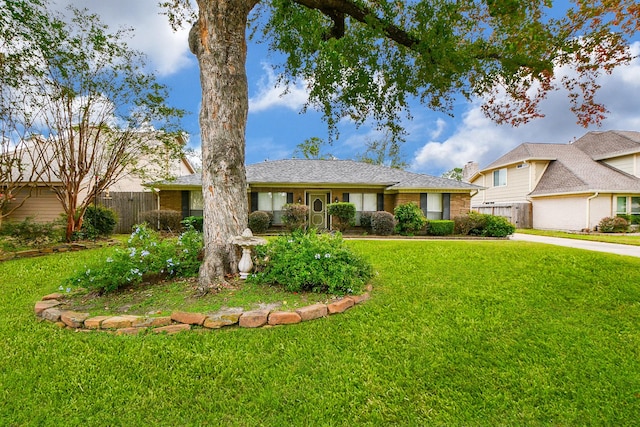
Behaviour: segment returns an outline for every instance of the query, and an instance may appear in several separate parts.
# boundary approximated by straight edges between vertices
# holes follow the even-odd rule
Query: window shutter
[[[342,197],[342,201],[345,202],[349,202],[349,193],[343,193]]]
[[[251,202],[250,211],[252,212],[258,210],[258,193],[254,192],[251,193]]]
[[[443,193],[442,196],[443,214],[442,212],[443,219],[448,220],[449,220],[451,216],[450,209],[450,204],[451,194],[449,193]]]
[[[426,218],[428,210],[427,207],[427,199],[428,201],[427,193],[420,193],[420,207]]]
[[[384,209],[384,194],[382,193],[378,193],[377,196],[377,210],[379,211],[383,211]]]
[[[292,204],[293,202],[293,196],[294,196],[293,192],[288,192],[287,195],[287,202],[288,204]]]
[[[184,191],[181,191],[181,209],[182,217],[184,218],[190,216],[190,191],[186,190],[182,190]]]

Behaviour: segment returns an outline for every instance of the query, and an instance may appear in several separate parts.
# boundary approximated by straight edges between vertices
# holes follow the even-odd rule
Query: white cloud
[[[123,27],[135,29],[132,38],[127,41],[130,48],[143,52],[147,55],[152,69],[162,76],[174,74],[194,63],[195,58],[190,52],[188,46],[188,28],[173,33],[166,16],[162,15],[157,0],[115,0],[101,1],[71,0],[59,0],[55,8],[62,12],[66,13],[65,7],[70,4],[77,8],[86,8],[91,12],[96,13],[105,24],[113,31]]]
[[[567,143],[581,136],[590,130],[598,130],[596,126],[586,129],[576,124],[576,119],[569,109],[569,103],[566,91],[560,90],[551,94],[541,105],[545,117],[517,127],[496,124],[483,115],[480,108],[480,101],[473,103],[468,107],[455,131],[443,139],[438,139],[437,132],[424,136],[430,140],[416,151],[412,165],[412,169],[434,174],[438,174],[456,167],[460,167],[469,161],[476,161],[483,167],[523,142],[540,142]],[[640,58],[635,58],[630,64],[619,68],[610,75],[601,76],[598,81],[601,86],[597,100],[607,107],[609,113],[599,130],[640,130]],[[632,52],[637,55],[640,51],[640,42],[635,42],[632,46]],[[437,121],[436,129],[445,129]]]
[[[283,107],[295,111],[300,111],[308,99],[308,93],[303,82],[297,82],[290,87],[286,87],[278,83],[278,79],[272,68],[267,64],[263,64],[263,69],[265,73],[260,79],[257,84],[257,93],[249,99],[249,109],[250,113],[262,112],[277,107]]]

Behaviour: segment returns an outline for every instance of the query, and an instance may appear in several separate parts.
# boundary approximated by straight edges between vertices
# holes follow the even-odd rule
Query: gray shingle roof
[[[247,180],[249,185],[295,184],[322,185],[338,185],[342,186],[355,185],[366,185],[395,190],[430,190],[469,191],[481,188],[475,185],[463,182],[400,170],[387,167],[348,160],[323,160],[289,159],[287,160],[267,161],[246,166]],[[178,178],[174,181],[159,183],[161,187],[201,186],[201,178],[198,174]]]
[[[534,196],[568,193],[604,191],[623,192],[640,192],[640,179],[611,167],[599,160],[640,151],[640,132],[607,131],[609,132],[590,132],[571,144],[526,143],[522,144],[484,168],[485,172],[490,170],[525,161],[548,160],[550,163],[536,187],[529,195]]]
[[[640,152],[640,132],[630,131],[605,131],[601,132],[589,132],[571,144],[589,155],[595,160],[600,160]]]

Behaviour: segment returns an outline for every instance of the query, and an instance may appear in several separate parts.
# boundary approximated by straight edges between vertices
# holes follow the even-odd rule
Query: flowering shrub
[[[152,275],[156,274],[177,277],[187,277],[197,274],[200,264],[200,259],[199,255],[203,245],[202,235],[194,230],[190,230],[180,235],[178,239],[169,239],[161,240],[157,232],[150,229],[145,225],[138,225],[127,240],[128,247],[124,249],[118,248],[113,255],[107,258],[103,264],[97,266],[87,267],[67,280],[68,285],[80,286],[101,292],[111,292],[123,286],[140,283],[146,275]]]
[[[627,231],[629,224],[627,220],[622,217],[617,216],[615,217],[606,217],[601,219],[598,226],[598,231],[605,233],[623,233]]]
[[[305,229],[307,225],[307,221],[308,217],[309,209],[306,205],[298,204],[285,204],[282,209],[283,209],[282,220],[286,228],[290,231],[301,229]]]
[[[250,276],[248,280],[260,284],[276,284],[284,286],[288,291],[295,292],[303,291],[324,292],[335,294],[359,293],[368,280],[372,277],[373,271],[371,265],[362,258],[352,252],[345,244],[340,233],[334,235],[326,234],[319,234],[313,231],[305,232],[298,230],[290,234],[281,236],[266,245],[256,247],[254,262],[259,272]]]
[[[372,213],[371,220],[371,226],[372,234],[377,235],[382,235],[384,236],[393,234],[396,225],[394,216],[390,213],[385,211],[377,211]]]

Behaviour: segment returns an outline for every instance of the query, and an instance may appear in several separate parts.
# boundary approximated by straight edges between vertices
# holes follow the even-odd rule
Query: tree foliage
[[[294,157],[301,155],[305,159],[331,159],[333,156],[329,153],[322,153],[322,147],[327,144],[321,138],[315,137],[311,137],[299,144],[298,143],[294,152]]]
[[[328,124],[331,139],[338,136],[338,125],[342,119],[359,125],[372,122],[388,133],[394,141],[403,139],[402,119],[410,116],[409,104],[416,99],[432,110],[450,112],[458,98],[485,100],[483,112],[497,122],[518,125],[540,116],[539,102],[559,85],[569,89],[573,110],[580,124],[599,123],[604,117],[605,107],[596,101],[597,77],[631,60],[626,37],[640,29],[640,6],[632,0],[575,0],[564,15],[554,16],[551,1],[475,0],[445,1],[419,0],[406,1],[324,0],[198,0],[198,18],[190,31],[189,43],[200,64],[203,99],[200,120],[202,133],[206,252],[200,281],[221,280],[229,270],[227,261],[234,261],[233,250],[225,241],[246,225],[246,201],[231,205],[231,200],[240,200],[247,190],[244,172],[244,134],[248,104],[246,76],[246,30],[248,25],[253,36],[260,37],[275,51],[282,52],[285,58],[279,69],[282,82],[305,81],[310,95],[306,108],[315,108],[322,112]],[[189,0],[171,0],[164,3],[173,25],[179,24],[189,7]],[[576,71],[557,83],[554,77],[555,67],[568,67]]]
[[[400,142],[386,136],[384,138],[377,140],[370,140],[366,142],[367,147],[366,152],[359,156],[358,160],[369,164],[382,165],[397,169],[403,169],[407,168],[408,164],[404,159],[401,150]]]
[[[456,167],[442,174],[442,178],[445,178],[454,180],[458,181],[462,181],[463,177],[463,169],[459,167]]]
[[[123,29],[112,32],[94,15],[82,10],[70,9],[73,17],[68,22],[37,7],[45,4],[34,1],[7,2],[2,5],[3,13],[20,3],[26,13],[15,17],[17,25],[31,25],[23,20],[37,12],[42,14],[42,27],[36,26],[24,33],[25,48],[19,54],[31,58],[24,64],[12,60],[8,66],[14,75],[3,87],[10,98],[11,116],[3,114],[2,123],[14,133],[7,139],[40,162],[23,165],[32,176],[21,176],[18,180],[39,181],[48,185],[60,201],[68,219],[67,239],[81,227],[85,210],[95,197],[128,174],[146,179],[169,178],[168,161],[180,155],[183,141],[176,121],[184,112],[167,105],[168,89],[157,82],[155,76],[145,70],[145,59],[142,54],[129,48],[126,43],[129,30]],[[44,135],[27,144],[23,137],[27,132]],[[3,44],[8,44],[6,28],[2,28]]]

